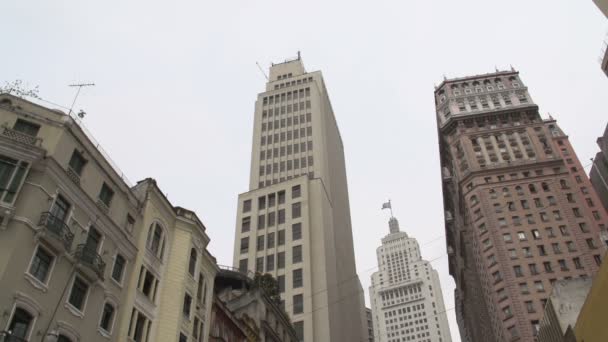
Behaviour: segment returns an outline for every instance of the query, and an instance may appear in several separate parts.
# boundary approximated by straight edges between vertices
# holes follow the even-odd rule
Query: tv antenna
[[[80,92],[83,87],[95,86],[95,84],[93,83],[81,83],[79,84],[70,84],[69,87],[77,87],[78,89],[76,93],[72,104],[69,110],[68,116],[69,115],[71,115],[72,111]],[[78,117],[82,119],[86,114],[87,113],[82,110],[81,110],[77,113]]]
[[[261,66],[260,66],[258,62],[256,62],[256,64],[258,67],[260,71],[264,76],[267,79],[265,80],[269,80],[268,76],[266,74],[263,70]]]

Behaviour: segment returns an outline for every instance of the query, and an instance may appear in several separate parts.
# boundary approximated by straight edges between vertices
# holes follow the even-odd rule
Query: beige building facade
[[[272,274],[280,283],[285,310],[289,314],[300,339],[304,341],[359,341],[367,339],[363,291],[356,273],[343,145],[321,72],[306,72],[300,57],[272,66],[266,90],[258,95],[255,108],[250,183],[250,190],[239,195],[234,254],[234,268]]]
[[[0,328],[10,341],[40,341],[44,338],[57,338],[62,342],[118,340],[119,322],[124,318],[128,279],[132,272],[137,249],[134,226],[138,211],[138,202],[127,185],[74,119],[64,114],[9,95],[0,95],[0,168],[2,207],[0,233],[0,305],[3,313],[0,317]]]
[[[538,333],[544,306],[554,282],[563,279],[593,276],[597,271],[605,250],[599,234],[608,228],[607,215],[566,135],[552,118],[543,120],[518,72],[511,70],[475,76],[444,80],[435,92],[445,214],[445,225],[450,274],[455,278],[456,315],[463,341],[533,341]]]
[[[147,179],[132,187],[77,119],[58,111],[46,108],[20,98],[4,94],[0,96],[0,242],[0,305],[3,313],[0,317],[0,340],[15,341],[58,341],[62,342],[117,341],[148,342],[158,341],[201,342],[208,340],[214,277],[218,270],[215,259],[206,251],[209,240],[203,224],[192,211],[172,205],[162,193],[153,179]]]

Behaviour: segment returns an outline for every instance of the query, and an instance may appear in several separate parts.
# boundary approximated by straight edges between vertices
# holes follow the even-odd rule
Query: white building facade
[[[233,266],[243,272],[268,273],[277,279],[283,303],[300,341],[367,341],[368,335],[363,290],[356,272],[343,145],[321,71],[307,72],[299,58],[272,65],[265,91],[258,95],[255,108],[249,192],[239,194]]]
[[[439,279],[437,271],[432,268],[430,262],[422,259],[417,240],[400,231],[398,221],[392,216],[389,222],[390,233],[382,239],[382,245],[377,249],[378,271],[372,274],[369,292],[374,326],[374,340],[381,342],[400,342],[405,341],[428,342],[451,342],[451,337]]]

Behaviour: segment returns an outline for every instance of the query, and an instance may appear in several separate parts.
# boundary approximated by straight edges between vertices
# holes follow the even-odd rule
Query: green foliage
[[[17,80],[10,82],[5,82],[4,86],[0,86],[0,93],[5,93],[20,97],[29,97],[38,99],[40,98],[38,94],[39,93],[39,89],[38,85],[33,88],[29,88],[23,85],[22,80]]]
[[[279,289],[278,282],[272,275],[267,273],[265,274],[256,273],[254,279],[254,284],[263,290],[265,294],[278,304],[280,304],[281,299],[280,298],[280,294]]]

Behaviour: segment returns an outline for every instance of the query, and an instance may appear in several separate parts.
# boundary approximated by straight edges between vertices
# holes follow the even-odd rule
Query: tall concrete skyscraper
[[[307,72],[299,58],[272,65],[265,91],[259,94],[255,106],[250,182],[250,190],[239,195],[234,254],[234,266],[241,270],[272,274],[278,280],[285,309],[291,317],[294,326],[302,341],[368,341],[363,292],[356,272],[343,145],[321,71]]]
[[[451,342],[451,337],[439,279],[437,272],[428,261],[422,259],[417,240],[400,231],[397,218],[391,217],[389,223],[390,233],[382,239],[382,245],[377,249],[378,271],[372,274],[369,292],[374,326],[375,342],[395,342],[406,341],[429,342]]]
[[[600,234],[608,225],[607,215],[568,139],[552,117],[543,121],[517,71],[511,70],[475,76],[444,80],[435,91],[445,215],[445,227],[450,273],[455,279],[456,313],[463,341],[533,341],[538,330],[545,302],[551,292],[551,285],[557,280],[578,277],[587,277],[596,273],[605,249],[600,241]]]

